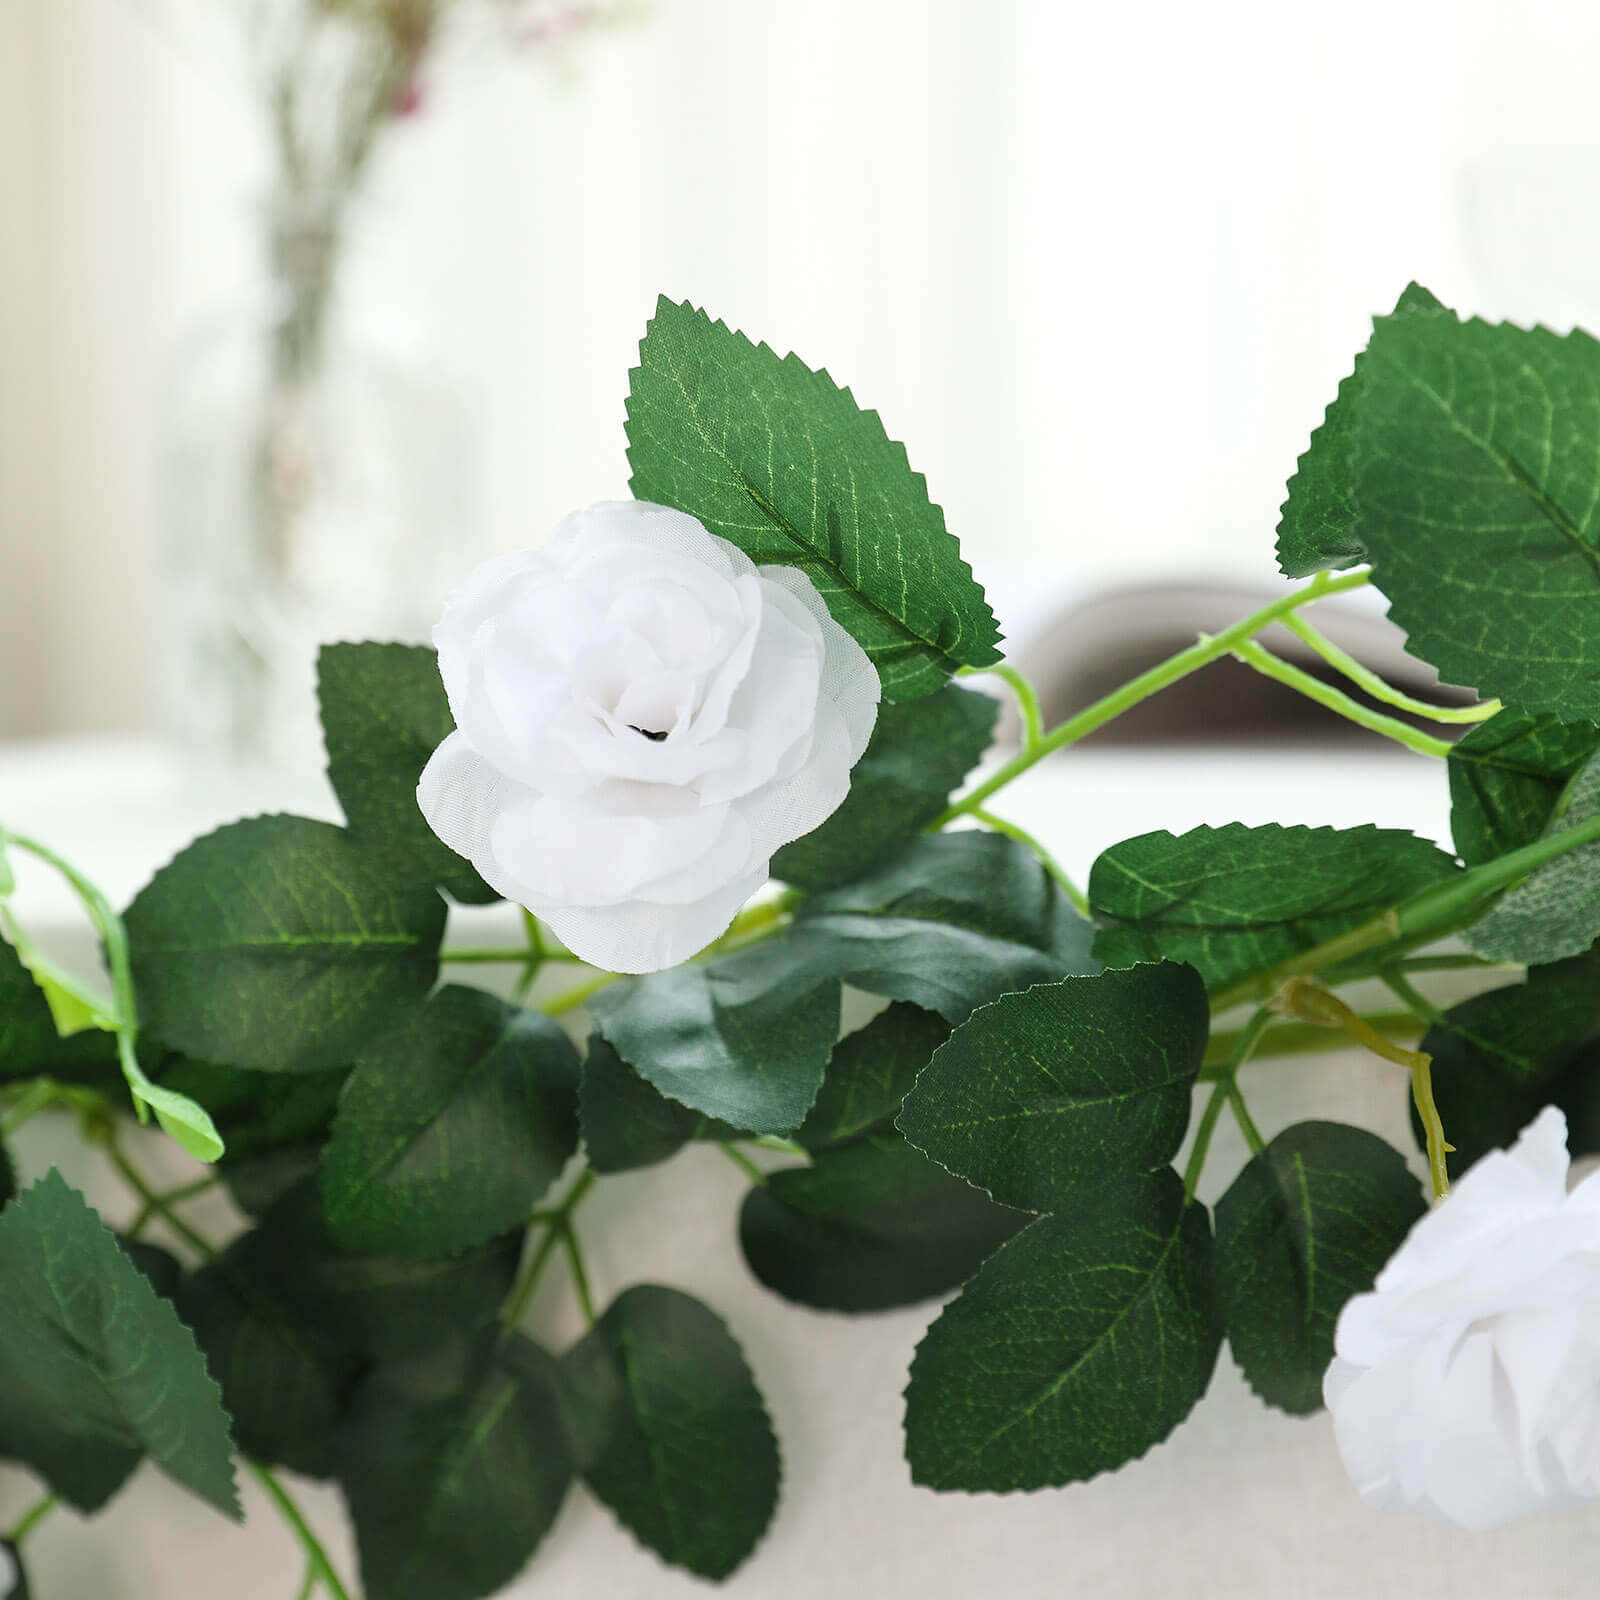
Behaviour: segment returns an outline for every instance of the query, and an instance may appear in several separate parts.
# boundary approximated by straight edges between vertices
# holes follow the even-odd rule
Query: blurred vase
[[[171,732],[205,758],[306,768],[322,760],[315,701],[315,659],[320,644],[341,639],[425,640],[449,589],[478,556],[471,506],[475,478],[467,406],[458,390],[433,372],[345,338],[332,311],[339,238],[325,211],[280,203],[269,216],[269,283],[232,313],[213,318],[184,344],[170,382],[161,491],[165,539],[165,717]]]

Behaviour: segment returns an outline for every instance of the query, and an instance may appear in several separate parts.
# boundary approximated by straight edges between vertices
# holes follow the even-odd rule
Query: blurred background
[[[1131,586],[1222,582],[1230,615],[1277,582],[1270,545],[1285,478],[1369,326],[1413,276],[1462,310],[1561,324],[1600,320],[1600,137],[1591,124],[1600,11],[1577,0],[1356,0],[1331,9],[1240,0],[1113,7],[1042,0],[5,0],[0,28],[0,737],[162,729],[258,741],[268,723],[308,741],[310,642],[325,635],[420,636],[452,581],[485,554],[539,541],[567,509],[627,492],[622,421],[628,368],[658,291],[683,298],[836,374],[905,441],[1024,654],[1072,641],[1074,606],[1132,638],[1153,611],[1100,599]]]

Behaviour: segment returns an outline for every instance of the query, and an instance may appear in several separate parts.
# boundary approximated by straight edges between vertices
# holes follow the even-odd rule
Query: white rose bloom
[[[1419,1222],[1376,1280],[1374,1292],[1353,1297],[1340,1317],[1324,1391],[1346,1468],[1367,1502],[1471,1529],[1484,1529],[1536,1509],[1572,1505],[1600,1494],[1600,1172],[1567,1193],[1566,1118],[1550,1106],[1522,1134],[1512,1150],[1489,1153]]]
[[[450,599],[433,637],[456,726],[423,771],[417,797],[431,828],[498,892],[535,912],[579,957],[609,970],[637,973],[673,966],[714,940],[766,879],[774,850],[816,828],[840,805],[875,723],[881,683],[864,650],[832,618],[811,580],[793,567],[759,566],[686,513],[647,503],[619,501],[571,514],[544,548],[504,557],[477,570]]]

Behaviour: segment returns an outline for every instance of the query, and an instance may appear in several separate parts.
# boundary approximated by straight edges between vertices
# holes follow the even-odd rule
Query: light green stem
[[[988,667],[978,668],[963,667],[960,671],[960,676],[991,675],[1000,678],[1011,690],[1016,700],[1023,728],[1023,747],[1025,751],[1033,749],[1044,737],[1043,717],[1037,693],[1029,679],[1010,663],[1001,662]]]
[[[1266,1145],[1249,1112],[1237,1079],[1237,1068],[1226,1080],[1227,1098],[1236,1120],[1253,1155],[1260,1155],[1264,1153]]]
[[[575,1290],[586,1324],[591,1327],[596,1323],[597,1316],[584,1257],[571,1215],[567,1214],[560,1225],[563,1242],[569,1262]]]
[[[751,1182],[760,1187],[764,1187],[767,1182],[767,1174],[746,1155],[732,1144],[722,1143],[717,1146],[728,1159],[742,1171]]]
[[[1337,670],[1377,700],[1443,724],[1470,724],[1486,720],[1501,710],[1501,702],[1494,700],[1468,707],[1440,707],[1414,698],[1395,688],[1329,639],[1302,616],[1293,614],[1283,619],[1285,627]]]
[[[1394,718],[1361,705],[1342,691],[1322,682],[1303,670],[1273,655],[1253,640],[1239,642],[1231,651],[1234,657],[1263,675],[1294,689],[1302,695],[1353,722],[1422,754],[1444,759],[1452,748],[1449,742],[1421,732]]]
[[[1056,881],[1080,915],[1086,919],[1092,918],[1087,898],[1053,856],[1037,838],[1016,824],[997,816],[985,809],[974,807],[966,814],[998,832],[1012,838],[1034,853],[1046,870]]]
[[[595,1183],[597,1175],[592,1169],[584,1168],[558,1206],[540,1214],[545,1233],[529,1262],[510,1291],[502,1307],[500,1315],[504,1336],[514,1332],[525,1314],[545,1267],[569,1229],[572,1216]]]
[[[59,1505],[59,1497],[52,1492],[46,1494],[29,1508],[5,1536],[6,1540],[14,1547],[20,1547],[37,1526],[45,1520]]]
[[[1333,578],[1323,572],[1309,584],[1272,603],[1211,638],[1202,640],[1149,669],[1044,735],[950,807],[930,824],[930,829],[938,829],[957,816],[968,814],[1044,757],[1074,743],[1161,690],[1230,653],[1238,642],[1245,641],[1304,604],[1366,585],[1371,579],[1365,571]]]
[[[1265,1006],[1257,1010],[1245,1027],[1240,1030],[1229,1058],[1223,1065],[1203,1112],[1192,1151],[1184,1173],[1185,1200],[1192,1200],[1204,1167],[1213,1133],[1224,1104],[1238,1094],[1235,1085],[1236,1074],[1253,1053],[1262,1036],[1275,1020],[1274,1014]]]
[[[57,1103],[61,1098],[57,1084],[47,1079],[32,1082],[0,1121],[0,1136],[9,1136],[42,1111]]]
[[[308,1560],[301,1586],[295,1600],[310,1600],[316,1587],[318,1576],[315,1566]]]
[[[1447,1154],[1454,1149],[1447,1141],[1433,1095],[1431,1080],[1431,1057],[1419,1052],[1420,1060],[1412,1065],[1413,1098],[1425,1132],[1431,1182],[1436,1203],[1447,1195],[1449,1190]],[[1442,1013],[1396,969],[1383,973],[1385,983],[1419,1020],[1430,1026],[1449,1026]]]
[[[583,964],[582,958],[568,951],[549,951],[531,945],[526,947],[458,947],[441,950],[439,959],[443,962],[457,964],[491,964],[516,965],[547,962]]]
[[[296,1503],[269,1468],[252,1458],[244,1457],[245,1465],[261,1485],[286,1523],[299,1541],[309,1564],[333,1600],[351,1600],[351,1596],[328,1557],[325,1550]]]

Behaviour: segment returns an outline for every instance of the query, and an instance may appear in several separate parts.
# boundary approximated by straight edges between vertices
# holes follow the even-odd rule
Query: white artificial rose
[[[1374,1291],[1350,1299],[1340,1316],[1324,1390],[1344,1463],[1363,1498],[1381,1508],[1411,1511],[1451,1525],[1480,1530],[1537,1509],[1571,1505],[1600,1495],[1600,1172],[1569,1191],[1565,1117],[1550,1106],[1524,1131],[1512,1150],[1489,1153],[1417,1224],[1376,1280]]]
[[[692,955],[723,932],[746,900],[766,882],[773,851],[819,826],[840,805],[875,723],[881,684],[864,650],[832,618],[811,580],[793,567],[756,565],[684,512],[642,502],[618,502],[571,514],[544,547],[502,558],[477,570],[451,598],[434,633],[443,681],[458,730],[440,745],[422,775],[417,797],[431,828],[498,892],[535,912],[579,957],[608,970],[635,973],[664,969]]]

